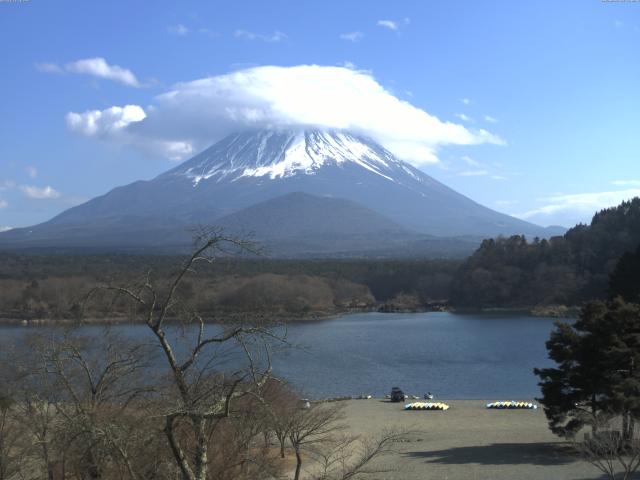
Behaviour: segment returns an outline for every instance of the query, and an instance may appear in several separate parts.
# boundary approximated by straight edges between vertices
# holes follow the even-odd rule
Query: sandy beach
[[[410,441],[398,443],[397,452],[383,461],[389,465],[398,468],[396,472],[375,476],[379,479],[448,479],[537,480],[560,479],[582,480],[603,478],[601,473],[594,467],[576,457],[564,441],[549,432],[543,410],[489,410],[485,408],[487,401],[479,400],[446,400],[451,407],[448,411],[405,411],[402,403],[392,403],[378,399],[344,401],[346,421],[354,434],[374,435],[385,429],[396,427],[420,431],[409,437]]]

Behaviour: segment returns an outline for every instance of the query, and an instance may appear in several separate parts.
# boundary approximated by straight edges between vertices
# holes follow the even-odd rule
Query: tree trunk
[[[97,456],[94,451],[93,446],[88,449],[86,457],[87,465],[87,473],[89,477],[93,480],[98,480],[102,478],[101,470]]]
[[[301,471],[302,459],[300,450],[297,446],[295,449],[296,457],[296,468],[294,478],[294,480],[299,480],[300,473]]]
[[[183,480],[195,480],[195,476],[192,471],[190,466],[175,436],[173,428],[173,419],[167,416],[164,431],[166,435],[175,460],[180,470]]]
[[[596,412],[597,414],[596,405],[596,396],[594,392],[592,395],[591,404],[591,408],[592,416],[593,420],[591,424],[592,430],[592,435],[595,439],[597,432],[597,427]]]
[[[623,438],[625,445],[632,443],[634,432],[635,426],[635,422],[632,415],[631,411],[626,411],[623,415]]]
[[[42,440],[42,447],[45,466],[47,474],[47,480],[54,480],[54,475],[53,466],[50,460],[49,449],[46,440]]]
[[[622,414],[622,433],[621,431],[622,437],[623,443],[624,443],[628,442],[629,438],[628,436],[629,432],[629,420],[628,411],[624,411]]]
[[[61,465],[61,479],[65,479],[66,477],[66,449],[64,450],[62,454]]]
[[[206,419],[199,416],[194,419],[194,428],[196,435],[196,440],[197,442],[195,462],[196,466],[196,480],[206,480],[207,476],[208,458],[208,449],[206,429]]]

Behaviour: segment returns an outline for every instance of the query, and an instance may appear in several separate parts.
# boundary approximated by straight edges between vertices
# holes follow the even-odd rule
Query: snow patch
[[[371,173],[397,183],[403,183],[394,178],[398,173],[407,174],[414,180],[423,181],[415,172],[379,145],[346,132],[337,131],[303,130],[270,130],[250,133],[241,133],[228,137],[200,155],[187,163],[188,169],[173,171],[174,174],[188,177],[195,188],[203,181],[215,177],[218,182],[227,179],[234,181],[247,177],[264,177],[272,180],[300,175],[313,175],[326,165],[342,166],[349,163],[355,164]]]

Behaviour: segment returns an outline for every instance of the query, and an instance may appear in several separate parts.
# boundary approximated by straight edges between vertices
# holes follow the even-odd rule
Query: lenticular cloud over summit
[[[341,67],[303,65],[290,67],[262,66],[177,84],[169,91],[155,97],[153,104],[144,108],[140,106],[114,107],[103,111],[95,110],[79,113],[70,112],[67,116],[68,128],[76,133],[130,145],[178,160],[208,146],[231,132],[244,129],[307,127],[349,130],[372,138],[400,157],[417,165],[437,162],[436,150],[443,145],[504,144],[501,138],[483,129],[471,130],[459,124],[443,121],[406,101],[399,99],[379,84],[370,73]],[[126,122],[115,113],[139,108],[137,116],[128,116]]]

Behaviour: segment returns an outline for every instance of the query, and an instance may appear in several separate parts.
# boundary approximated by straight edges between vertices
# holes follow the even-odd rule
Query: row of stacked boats
[[[443,402],[437,402],[433,401],[433,396],[430,392],[424,395],[425,400],[430,400],[423,402],[414,402],[405,404],[404,410],[433,410],[446,411],[451,407]],[[537,405],[531,402],[509,400],[511,401],[497,401],[486,404],[486,409],[538,409]],[[399,387],[392,387],[391,394],[386,396],[388,398],[393,402],[400,402],[409,398]],[[359,398],[371,398],[371,396],[362,396]],[[416,400],[418,397],[413,396]]]
[[[410,403],[405,405],[404,410],[435,410],[446,411],[451,407],[447,404],[442,402],[416,402]]]
[[[496,402],[488,403],[485,408],[492,409],[537,409],[537,405],[533,403],[529,402],[519,401],[498,401]]]
[[[537,409],[537,405],[531,402],[515,401],[499,401],[486,404],[486,408],[491,409]],[[445,411],[451,407],[443,402],[413,402],[405,405],[404,410],[434,410]]]

